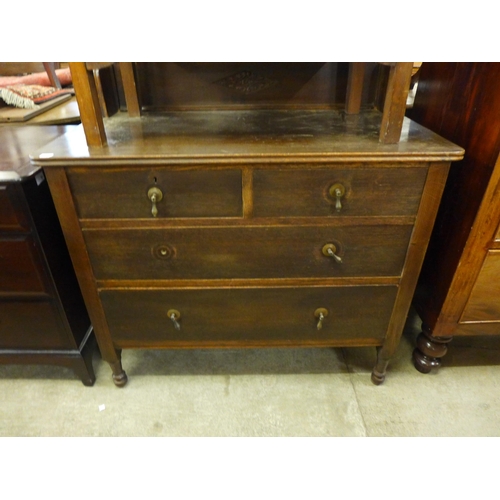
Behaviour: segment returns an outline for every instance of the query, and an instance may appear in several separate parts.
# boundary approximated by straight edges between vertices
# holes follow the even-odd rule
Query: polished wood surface
[[[500,275],[500,250],[489,250],[480,270],[460,319],[461,322],[496,322],[500,323],[500,302],[498,299],[500,295],[500,283],[498,279]]]
[[[479,290],[497,278],[495,267],[485,263],[489,252],[498,247],[494,239],[500,220],[500,197],[499,193],[500,165],[498,158],[500,151],[500,94],[496,82],[500,76],[500,63],[423,63],[420,71],[418,91],[410,115],[416,120],[465,148],[465,158],[452,169],[445,189],[434,229],[420,277],[414,304],[423,321],[426,340],[421,344],[448,342],[455,335],[487,335],[500,333],[498,325],[478,321],[475,325],[467,321],[463,315],[467,306],[469,313],[487,306],[488,300],[481,304],[487,298]],[[415,362],[420,371],[429,371],[431,366],[438,366],[441,362],[417,348]],[[484,264],[485,275],[480,276]]]
[[[105,147],[88,146],[82,128],[72,128],[60,139],[33,154],[33,163],[42,166],[47,164],[47,158],[39,156],[51,154],[50,165],[67,166],[111,167],[126,160],[127,166],[140,165],[181,165],[195,168],[198,164],[215,168],[228,165],[265,163],[266,168],[278,168],[281,163],[289,168],[302,167],[303,163],[320,167],[322,163],[347,162],[350,169],[360,167],[364,161],[384,163],[399,162],[401,167],[416,161],[455,161],[463,158],[463,149],[409,119],[404,118],[401,139],[398,144],[381,144],[377,138],[382,116],[377,112],[368,112],[350,117],[336,111],[296,110],[285,111],[247,110],[241,111],[180,112],[136,119],[121,113],[106,121],[108,142]]]
[[[285,168],[276,170],[254,169],[253,190],[254,194],[253,209],[253,217],[287,217],[296,216],[341,218],[345,216],[409,216],[416,215],[426,175],[426,169],[416,164],[412,169],[410,165],[399,166],[395,164],[380,165],[376,168],[353,164],[345,169],[334,164],[319,168],[307,168],[292,170]],[[340,196],[338,207],[333,186],[339,184],[345,192]]]
[[[138,117],[145,112],[160,114],[174,110],[267,109],[345,109],[347,114],[356,114],[363,110],[383,110],[382,121],[378,131],[379,142],[387,144],[396,143],[400,140],[407,99],[414,63],[202,63],[139,63],[121,62],[120,67],[121,79],[128,112],[130,117]],[[75,72],[74,85],[82,114],[82,121],[89,146],[105,145],[107,140],[107,130],[103,125],[102,116],[107,116],[100,107],[97,89],[93,77],[93,72],[112,63],[69,63]],[[384,65],[389,66],[389,74],[387,79],[380,75]],[[383,95],[383,105],[379,104]]]
[[[121,349],[147,347],[164,348],[241,347],[287,345],[302,346],[370,345],[380,347],[373,382],[383,382],[388,362],[397,347],[450,163],[463,156],[463,150],[409,120],[404,121],[402,139],[398,144],[381,144],[378,135],[381,113],[364,113],[351,118],[335,111],[301,110],[279,111],[264,110],[188,111],[143,118],[116,117],[107,124],[107,146],[88,146],[81,128],[31,155],[34,164],[44,166],[104,359],[110,363],[116,385],[123,386],[127,379],[120,360]],[[345,186],[344,211],[331,198],[330,187],[337,182]],[[166,201],[160,199],[155,213],[147,193],[151,187],[161,189]],[[341,262],[325,250],[333,244]],[[326,308],[333,313],[320,317],[318,311]],[[187,329],[185,339],[176,335]]]
[[[278,346],[377,345],[383,341],[396,291],[396,286],[356,287],[284,288],[265,288],[239,289],[235,288],[194,290],[179,289],[175,290],[101,291],[101,297],[115,342],[119,347],[235,347]],[[321,329],[317,328],[318,319],[314,312],[321,307],[328,311]],[[171,308],[180,312],[178,331],[167,314]]]
[[[29,153],[32,148],[40,147],[61,135],[67,130],[63,127],[0,127],[0,260],[2,264],[0,276],[0,364],[54,364],[72,368],[85,385],[93,385],[95,378],[91,360],[94,344],[91,326],[71,262],[44,173],[30,164]]]
[[[88,144],[92,146],[106,145],[106,136],[104,128],[102,112],[100,107],[99,96],[92,69],[88,69],[84,62],[73,62],[69,64],[71,72],[82,123],[85,124],[84,128]]]
[[[79,218],[134,218],[139,217],[150,219],[152,212],[152,203],[147,195],[149,189],[156,186],[163,194],[163,198],[157,204],[158,218],[173,217],[237,217],[242,215],[242,207],[241,186],[242,178],[240,170],[174,170],[162,167],[151,169],[134,168],[129,170],[101,169],[94,171],[73,168],[68,171],[68,181],[75,196]]]
[[[259,227],[231,227],[229,222],[222,227],[182,228],[170,228],[166,230],[125,229],[115,230],[86,230],[83,234],[97,280],[130,279],[157,280],[180,279],[254,279],[287,277],[292,278],[375,276],[400,276],[413,225],[396,225],[333,227],[323,223],[317,225],[284,227],[266,224]],[[337,255],[342,258],[342,263],[337,263],[333,258],[323,254],[322,248],[332,242],[335,246]]]

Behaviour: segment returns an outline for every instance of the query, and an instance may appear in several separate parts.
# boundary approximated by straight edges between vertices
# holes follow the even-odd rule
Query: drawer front
[[[409,216],[416,215],[428,169],[420,167],[358,168],[334,168],[293,170],[289,169],[277,170],[255,170],[253,179],[254,193],[253,211],[255,217],[277,216],[284,217],[291,216],[387,216],[392,215]],[[337,203],[337,188],[339,194]]]
[[[490,250],[487,255],[472,291],[462,316],[461,321],[466,322],[496,321],[500,322],[500,250]]]
[[[193,279],[331,277],[368,276],[400,276],[413,226],[389,226],[327,227],[323,226],[285,227],[178,228],[165,230],[89,230],[84,232],[90,258],[97,279]],[[328,255],[328,248],[335,249],[334,254],[342,259],[342,264],[332,255]]]
[[[103,290],[100,295],[113,339],[119,346],[136,343],[166,345],[179,345],[200,342],[216,342],[241,343],[264,342],[308,344],[343,340],[347,342],[368,339],[381,341],[385,336],[397,290],[396,286],[346,287],[229,289],[195,290]],[[321,329],[317,326],[320,319],[318,310],[326,310]],[[179,326],[178,330],[171,317],[172,313]]]
[[[61,326],[57,311],[53,304],[47,301],[1,301],[0,306],[0,349],[58,349],[71,347],[76,348],[75,343],[71,344],[67,334]]]
[[[34,243],[31,237],[25,239],[7,240],[0,240],[0,292],[7,293],[32,292],[41,293],[45,290],[41,268],[42,264],[39,260]]]
[[[101,169],[97,170],[77,168],[68,169],[68,179],[73,193],[79,218],[153,218],[153,204],[147,194],[152,187],[161,190],[161,199],[156,202],[157,218],[212,217],[242,217],[242,179],[240,170],[175,170],[163,168],[153,169],[149,168],[137,169]]]
[[[28,224],[24,216],[20,213],[20,209],[16,210],[16,207],[14,206],[12,196],[14,196],[14,191],[12,186],[4,185],[0,185],[0,230],[7,231],[18,231],[27,228]]]

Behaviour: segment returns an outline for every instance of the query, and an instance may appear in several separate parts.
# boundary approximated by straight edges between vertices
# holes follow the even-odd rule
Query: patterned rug
[[[10,85],[0,88],[0,98],[8,105],[20,108],[31,109],[36,109],[38,105],[61,95],[70,94],[74,94],[74,90],[72,88],[66,89],[57,89],[53,87],[38,85],[33,85],[17,84],[15,85]]]

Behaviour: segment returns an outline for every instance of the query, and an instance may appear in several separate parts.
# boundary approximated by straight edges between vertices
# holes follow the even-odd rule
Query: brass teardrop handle
[[[328,310],[324,308],[319,308],[315,310],[314,315],[317,319],[318,317],[317,328],[319,330],[321,330],[323,326],[323,322],[324,320],[328,315]]]
[[[174,309],[172,309],[167,312],[167,315],[169,318],[173,323],[176,330],[181,330],[181,326],[178,320],[182,317],[179,311]]]
[[[332,243],[328,243],[323,246],[322,251],[323,255],[333,258],[337,263],[342,264],[343,262],[342,258],[338,255],[337,254],[337,250],[338,252],[336,245]]]
[[[340,183],[336,183],[329,188],[329,194],[331,197],[335,199],[335,208],[338,213],[342,210],[342,205],[341,200],[344,196],[346,191],[344,186]]]
[[[163,196],[162,192],[159,188],[155,187],[151,187],[148,191],[147,195],[152,204],[152,208],[151,212],[153,216],[153,217],[157,217],[158,211],[157,207],[157,203],[162,200]]]

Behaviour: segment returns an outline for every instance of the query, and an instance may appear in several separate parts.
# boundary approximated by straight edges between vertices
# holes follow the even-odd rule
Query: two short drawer
[[[68,168],[68,179],[73,193],[78,214],[81,219],[194,218],[243,217],[243,198],[251,205],[250,216],[257,217],[402,216],[412,216],[416,214],[426,176],[426,169],[421,167],[376,166],[370,167],[357,165],[351,168],[334,166],[322,168],[279,168],[265,169],[257,167],[250,169],[244,183],[242,170],[221,168],[191,169],[156,168],[100,169],[94,172],[83,168]]]
[[[375,344],[384,338],[391,314],[397,290],[396,286],[348,286],[344,287],[272,288],[253,288],[145,290],[106,290],[99,292],[114,342],[119,346],[175,346],[227,344],[256,345],[260,343],[288,345],[309,345],[342,342],[346,343],[369,339]]]

